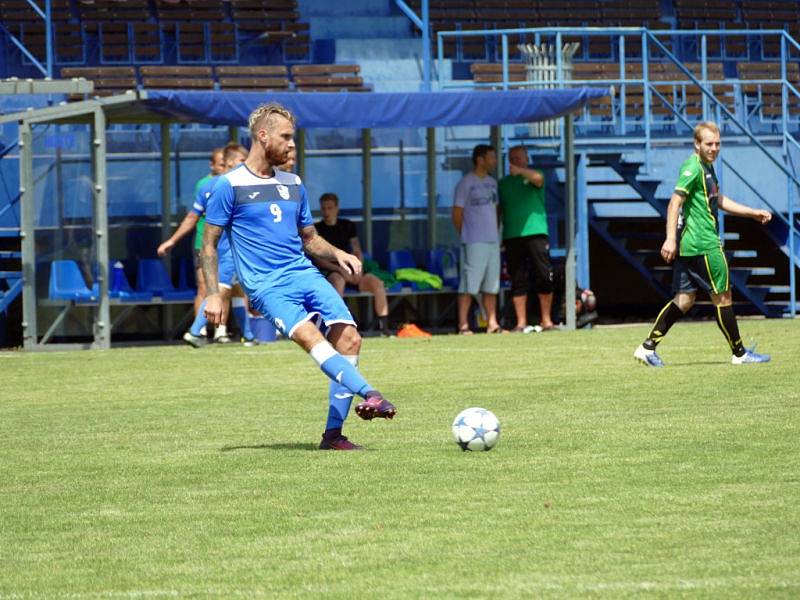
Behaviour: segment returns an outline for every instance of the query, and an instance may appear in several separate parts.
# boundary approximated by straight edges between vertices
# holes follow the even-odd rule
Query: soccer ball
[[[456,443],[465,451],[489,451],[498,443],[500,432],[500,425],[496,416],[490,411],[483,408],[473,407],[464,410],[457,415],[452,424],[452,430]]]
[[[589,289],[583,289],[580,293],[580,303],[582,308],[584,312],[593,312],[596,308],[596,298],[594,293]]]

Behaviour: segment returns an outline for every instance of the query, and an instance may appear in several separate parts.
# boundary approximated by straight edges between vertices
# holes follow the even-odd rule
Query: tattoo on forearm
[[[214,294],[219,292],[218,281],[218,260],[217,245],[223,229],[219,226],[211,225],[207,223],[204,230],[201,259],[202,259],[202,267],[206,286],[207,294]]]
[[[325,260],[336,262],[335,248],[319,235],[318,235],[314,226],[304,228],[301,232],[301,236],[303,241],[304,251],[313,257]]]

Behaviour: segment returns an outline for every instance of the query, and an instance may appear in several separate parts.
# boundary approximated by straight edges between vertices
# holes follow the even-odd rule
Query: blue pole
[[[431,70],[430,66],[431,56],[430,30],[429,23],[429,0],[422,0],[421,8],[422,14],[422,40],[423,50],[423,91],[427,92],[431,91]]]
[[[619,102],[620,108],[620,134],[625,137],[626,129],[626,86],[625,82],[626,78],[625,69],[626,71],[625,62],[625,36],[620,34],[619,41],[619,67],[620,73],[619,78],[622,82],[620,86]]]
[[[646,33],[642,33],[642,51],[643,75],[645,79],[644,84],[644,117],[645,139],[645,169],[649,174],[651,171],[651,126],[650,101],[651,95],[649,86],[648,69],[648,39]]]
[[[51,79],[53,75],[53,37],[51,15],[51,0],[45,0],[45,21],[46,43],[46,76]]]
[[[788,198],[789,236],[789,275],[790,297],[790,304],[788,316],[793,319],[796,315],[795,264],[796,260],[796,254],[794,228],[794,185],[791,177],[787,178]]]

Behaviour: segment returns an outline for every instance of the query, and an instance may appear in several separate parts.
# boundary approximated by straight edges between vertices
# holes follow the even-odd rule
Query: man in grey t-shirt
[[[490,174],[497,166],[496,151],[490,146],[481,144],[474,147],[472,154],[473,170],[462,178],[456,187],[452,215],[452,219],[461,239],[460,262],[461,266],[458,305],[458,326],[460,334],[472,334],[468,322],[468,314],[472,298],[480,293],[487,320],[487,333],[498,333],[503,332],[497,321],[497,295],[499,291],[500,265],[500,253],[497,211],[498,201],[497,182]]]

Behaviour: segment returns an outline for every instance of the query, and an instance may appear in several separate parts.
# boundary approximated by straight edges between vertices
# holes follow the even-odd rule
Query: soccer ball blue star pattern
[[[497,444],[500,434],[500,425],[496,416],[490,411],[484,408],[473,407],[464,410],[457,415],[452,424],[452,430],[456,443],[465,451],[489,451]]]

